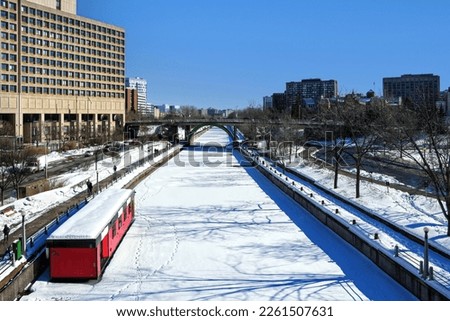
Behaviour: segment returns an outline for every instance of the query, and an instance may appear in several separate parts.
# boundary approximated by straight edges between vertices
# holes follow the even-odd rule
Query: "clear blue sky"
[[[157,104],[193,105],[197,107],[236,108],[262,104],[262,96],[284,91],[286,82],[310,78],[337,79],[341,95],[353,90],[364,93],[373,88],[378,95],[382,92],[382,78],[409,73],[433,73],[441,77],[441,90],[450,87],[450,16],[448,12],[449,4],[446,0],[230,0],[78,0],[78,14],[122,27],[126,32],[126,77],[144,77],[148,82],[148,101]]]

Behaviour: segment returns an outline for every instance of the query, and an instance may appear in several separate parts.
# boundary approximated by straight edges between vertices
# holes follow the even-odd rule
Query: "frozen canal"
[[[411,294],[395,283],[358,252],[334,235],[283,194],[273,187],[252,168],[241,167],[231,152],[221,152],[221,148],[202,149],[184,151],[167,165],[155,172],[136,188],[137,212],[136,220],[107,268],[101,281],[97,283],[65,284],[48,282],[48,275],[44,275],[32,286],[32,293],[22,300],[77,300],[81,301],[110,300],[174,301],[197,300],[291,300],[314,300],[318,301],[333,300],[357,301],[362,300],[416,300]],[[200,142],[213,142],[225,144],[229,141],[226,135],[221,129],[212,129],[201,137]],[[295,225],[290,218],[295,218]]]

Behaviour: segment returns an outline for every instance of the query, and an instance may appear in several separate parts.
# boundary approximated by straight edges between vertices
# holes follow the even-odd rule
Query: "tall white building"
[[[147,81],[144,79],[138,77],[134,78],[126,78],[125,83],[126,88],[137,89],[138,109],[138,111],[143,113],[147,112],[148,108],[147,99]]]

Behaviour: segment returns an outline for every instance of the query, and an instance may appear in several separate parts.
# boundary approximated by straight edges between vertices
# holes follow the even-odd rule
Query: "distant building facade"
[[[273,107],[273,100],[272,96],[267,96],[263,97],[263,109],[265,110],[274,108]]]
[[[286,97],[285,93],[274,93],[272,96],[272,109],[277,112],[282,113],[288,112],[287,111]]]
[[[107,139],[115,129],[123,126],[125,110],[124,106],[125,100],[124,80],[125,66],[125,32],[122,28],[76,15],[76,0],[22,0],[1,0],[0,4],[1,40],[0,38],[1,68],[0,125],[5,128],[9,127],[13,136],[25,143],[29,143],[58,140],[89,140],[100,136]]]
[[[125,86],[126,88],[135,89],[137,92],[137,111],[144,113],[147,113],[148,108],[147,101],[147,82],[146,80],[142,78],[137,77],[135,78],[126,78],[125,82]]]
[[[136,113],[138,109],[138,93],[137,89],[133,88],[126,88],[125,91],[125,109],[126,115],[130,114],[131,113]]]
[[[383,92],[384,96],[387,100],[391,100],[395,99],[400,100],[404,104],[408,105],[425,104],[429,106],[434,106],[439,99],[440,95],[440,77],[432,74],[406,74],[399,77],[391,77],[383,78]]]
[[[293,116],[297,117],[299,112],[298,109],[301,107],[306,107],[311,108],[317,104],[321,99],[328,98],[333,98],[337,96],[338,92],[338,84],[336,80],[323,80],[316,78],[312,79],[305,79],[298,82],[287,82],[285,94],[286,96],[286,106]]]

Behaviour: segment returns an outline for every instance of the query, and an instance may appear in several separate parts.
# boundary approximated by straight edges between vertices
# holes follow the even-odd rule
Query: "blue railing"
[[[46,241],[49,235],[56,230],[59,226],[65,222],[87,204],[90,200],[85,199],[67,211],[61,214],[56,218],[29,238],[27,238],[26,255],[28,259],[32,258],[45,248]]]

